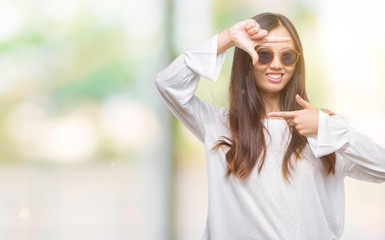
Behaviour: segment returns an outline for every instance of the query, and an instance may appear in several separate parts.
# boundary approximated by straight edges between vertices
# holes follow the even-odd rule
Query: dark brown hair
[[[229,92],[229,101],[230,105],[229,114],[229,125],[232,139],[224,137],[212,149],[222,146],[230,147],[226,154],[227,168],[226,177],[232,174],[241,179],[246,179],[250,174],[256,165],[258,168],[258,174],[261,170],[266,156],[266,144],[264,134],[264,129],[268,132],[261,119],[265,118],[265,106],[260,94],[254,78],[252,60],[249,54],[243,50],[236,47],[234,53]],[[259,24],[261,28],[269,31],[281,25],[287,29],[291,36],[297,50],[300,54],[293,76],[281,92],[279,106],[281,111],[293,111],[303,109],[295,100],[296,94],[299,94],[304,100],[308,101],[305,86],[305,69],[302,45],[300,39],[296,30],[292,23],[284,16],[280,14],[266,13],[262,13],[252,18]],[[290,173],[290,169],[293,169],[293,162],[290,157],[294,154],[296,162],[300,157],[303,149],[307,143],[307,138],[299,134],[295,127],[290,127],[291,139],[282,161],[282,173],[285,180],[289,182]],[[335,173],[335,167],[336,157],[334,153],[321,157],[326,174]]]

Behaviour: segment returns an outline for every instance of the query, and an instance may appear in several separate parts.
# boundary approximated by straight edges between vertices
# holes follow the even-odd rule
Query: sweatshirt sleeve
[[[329,115],[320,110],[319,113],[318,135],[308,137],[308,142],[315,156],[318,158],[334,152],[337,154],[337,161],[342,161],[342,170],[345,175],[360,180],[375,182],[385,182],[385,149],[374,142],[368,137],[358,132],[350,126],[344,117],[340,115],[329,116]]]
[[[204,142],[204,128],[205,124],[215,118],[214,114],[220,111],[219,107],[204,102],[197,98],[194,94],[198,86],[199,80],[201,76],[213,81],[216,81],[219,75],[225,59],[225,52],[217,57],[217,39],[218,35],[215,36],[190,49],[178,57],[166,68],[157,74],[155,82],[161,96],[170,110],[200,141]]]

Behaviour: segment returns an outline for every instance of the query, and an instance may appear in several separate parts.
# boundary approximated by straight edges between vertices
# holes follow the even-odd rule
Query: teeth
[[[267,74],[268,77],[273,78],[279,78],[283,76],[283,74]]]

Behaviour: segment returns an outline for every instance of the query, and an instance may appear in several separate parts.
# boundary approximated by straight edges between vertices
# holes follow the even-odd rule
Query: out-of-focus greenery
[[[77,29],[73,29],[68,35],[58,39],[50,39],[47,32],[42,32],[31,35],[27,34],[13,38],[0,44],[0,53],[2,57],[8,59],[13,64],[19,64],[20,74],[22,77],[20,85],[30,85],[40,92],[48,95],[55,104],[61,101],[71,101],[84,99],[102,100],[111,95],[116,94],[116,92],[129,91],[135,75],[136,70],[134,61],[121,52],[121,47],[124,43],[124,35],[122,29],[99,29],[94,26],[84,26],[83,30]],[[6,96],[1,96],[2,100],[9,98],[15,101],[25,99],[31,92],[21,95],[14,95],[19,92],[20,86],[16,85],[13,90],[9,90]],[[33,61],[35,66],[41,70],[40,74],[32,75],[23,75],[23,67],[27,67],[30,63],[29,61]]]
[[[104,102],[115,96],[125,96],[130,99],[141,94],[136,92],[138,81],[134,81],[143,70],[143,59],[136,55],[129,54],[129,50],[136,41],[127,31],[127,27],[122,22],[121,15],[111,16],[107,21],[90,10],[86,8],[79,10],[67,19],[61,19],[50,15],[37,7],[28,11],[24,9],[27,3],[19,2],[12,6],[27,16],[20,17],[19,25],[14,26],[15,30],[13,35],[0,40],[0,69],[2,73],[0,91],[0,163],[19,163],[42,159],[33,153],[32,146],[21,142],[13,136],[9,127],[12,115],[24,106],[34,106],[42,110],[50,122],[60,121],[75,112],[81,107],[86,109],[79,112],[87,121],[92,122],[96,126],[93,131],[97,134],[99,139],[96,147],[90,159],[103,160],[120,156],[130,160],[134,150],[127,148],[123,152],[114,150],[113,143],[105,136],[99,119]],[[26,20],[28,15],[34,15],[30,20]],[[28,122],[28,118],[22,121]]]

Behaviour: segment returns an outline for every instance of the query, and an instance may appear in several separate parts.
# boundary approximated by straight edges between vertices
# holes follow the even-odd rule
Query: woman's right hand
[[[253,19],[249,19],[237,23],[225,30],[220,33],[218,37],[218,55],[225,51],[230,47],[235,46],[240,48],[247,52],[252,58],[254,64],[258,63],[258,56],[255,50],[255,47],[260,44],[268,42],[283,42],[291,40],[287,37],[267,37],[269,33],[265,30],[260,28],[260,25]]]

